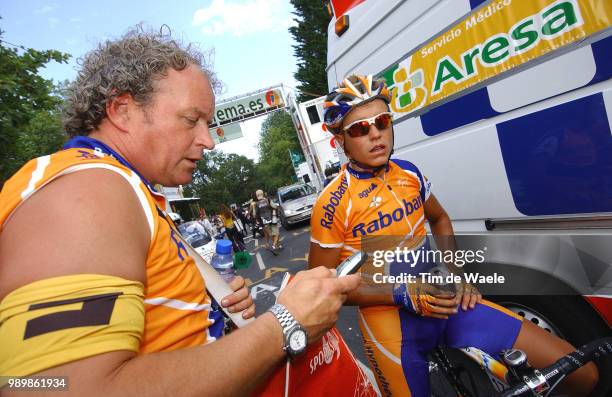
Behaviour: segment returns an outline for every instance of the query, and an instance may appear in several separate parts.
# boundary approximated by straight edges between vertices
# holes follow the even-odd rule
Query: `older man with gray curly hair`
[[[188,183],[204,150],[215,147],[207,126],[213,118],[215,102],[213,87],[219,84],[199,53],[165,36],[136,29],[119,39],[105,42],[84,57],[78,77],[70,89],[63,122],[70,138],[62,151],[31,160],[6,183],[0,197],[0,375],[22,376],[68,376],[70,395],[178,395],[183,396],[246,395],[264,381],[287,354],[296,355],[333,325],[346,294],[358,285],[358,277],[335,278],[332,272],[322,267],[298,274],[277,299],[279,304],[244,328],[223,336],[222,312],[206,292],[206,282],[165,210],[165,198],[152,187],[156,183],[171,186]],[[247,319],[254,316],[254,306],[242,277],[236,277],[229,286],[236,292],[223,298],[219,304]],[[8,381],[0,376],[0,388]]]

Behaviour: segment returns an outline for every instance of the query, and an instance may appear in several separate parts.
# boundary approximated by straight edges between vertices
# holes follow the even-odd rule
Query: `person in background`
[[[214,238],[217,234],[218,233],[216,229],[212,224],[208,218],[208,217],[205,213],[201,219],[201,221],[204,227],[211,237]]]
[[[247,220],[241,207],[236,206],[238,205],[233,205],[232,211],[234,215],[234,218],[238,220],[242,228],[241,232],[244,236],[248,234],[247,225]]]
[[[265,244],[265,248],[274,251],[281,248],[279,242],[280,235],[278,223],[277,206],[264,194],[263,190],[260,189],[256,191],[256,196],[257,200],[255,205],[257,217],[258,217],[262,220],[266,243]],[[272,244],[270,245],[270,239]]]
[[[256,192],[252,192],[248,210],[248,216],[250,217],[252,226],[252,231],[253,239],[257,238],[256,237],[256,233],[260,234],[260,236],[265,237],[265,233],[263,230],[263,223],[260,217],[258,216],[256,202],[257,204],[257,197]]]
[[[340,170],[336,167],[331,166],[325,169],[325,174],[326,178],[324,181],[324,186],[326,186],[338,175],[339,171]]]
[[[234,252],[238,252],[245,251],[245,247],[244,242],[238,230],[232,211],[225,205],[221,204],[220,207],[220,216],[229,240],[231,241],[233,246]]]

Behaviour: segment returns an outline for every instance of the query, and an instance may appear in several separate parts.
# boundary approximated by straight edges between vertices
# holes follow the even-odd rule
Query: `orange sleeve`
[[[311,242],[316,243],[325,248],[343,247],[344,243],[344,235],[346,226],[347,210],[350,206],[350,198],[348,192],[349,187],[346,174],[341,174],[335,178],[319,196],[314,206],[311,221]]]

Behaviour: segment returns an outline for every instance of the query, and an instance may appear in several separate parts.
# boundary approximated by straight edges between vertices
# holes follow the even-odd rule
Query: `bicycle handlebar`
[[[501,395],[504,397],[512,397],[529,395],[525,393],[535,391],[546,384],[550,378],[567,375],[590,362],[594,359],[604,355],[612,354],[612,337],[606,337],[591,342],[583,346],[571,353],[563,357],[550,366],[538,371],[536,369],[532,375],[533,376],[525,377],[522,383],[507,390]]]

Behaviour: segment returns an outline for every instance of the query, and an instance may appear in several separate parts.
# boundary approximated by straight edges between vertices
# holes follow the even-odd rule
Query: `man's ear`
[[[106,102],[106,114],[109,121],[118,129],[127,132],[130,119],[130,109],[133,108],[134,102],[132,96],[128,93],[124,93]]]

